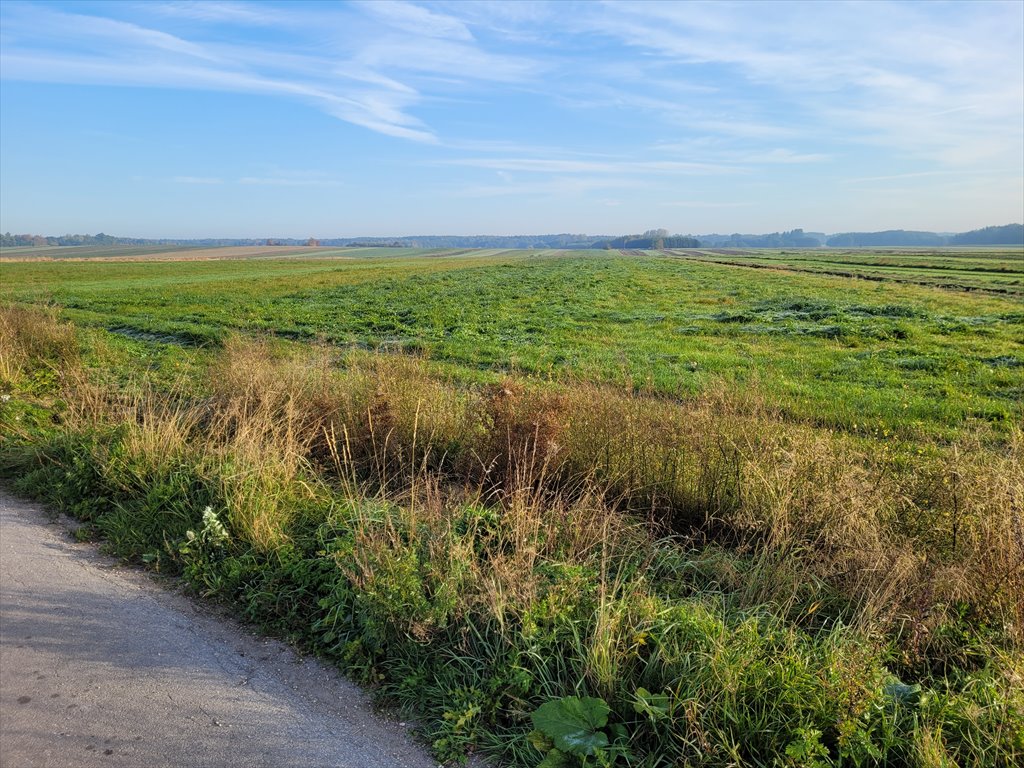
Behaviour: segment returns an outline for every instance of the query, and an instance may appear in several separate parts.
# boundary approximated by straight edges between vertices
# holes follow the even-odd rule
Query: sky
[[[1024,2],[569,2],[188,2],[181,0],[41,2],[4,1],[0,6],[0,232],[52,234],[101,232],[134,237],[336,237],[444,234],[634,233],[658,227],[685,234],[773,232],[795,228],[832,233],[899,228],[951,232],[1024,220]]]

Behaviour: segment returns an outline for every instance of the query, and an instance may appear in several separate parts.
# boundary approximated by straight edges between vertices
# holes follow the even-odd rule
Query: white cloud
[[[433,87],[492,81],[512,82],[529,76],[536,68],[523,58],[489,53],[475,44],[466,27],[456,19],[404,2],[357,5],[370,19],[353,19],[356,29],[337,36],[333,45],[310,47],[304,42],[334,32],[339,19],[327,24],[321,10],[289,12],[289,35],[284,44],[272,49],[244,38],[220,37],[217,42],[197,42],[137,23],[26,5],[4,14],[5,45],[0,50],[2,77],[27,81],[160,87],[257,93],[303,100],[337,118],[382,134],[423,143],[437,143],[435,132],[411,111],[425,99],[419,88],[400,73],[422,79]],[[140,7],[158,19],[170,17],[230,25],[270,24],[284,12],[271,6],[229,3],[169,3]]]
[[[746,202],[722,202],[699,200],[686,200],[684,201],[664,201],[660,204],[667,207],[696,208],[708,209],[729,208],[737,208],[750,206],[754,203]]]
[[[474,39],[466,25],[453,16],[437,13],[423,7],[399,0],[364,0],[357,3],[366,13],[375,17],[391,27],[420,36],[468,41]]]
[[[879,182],[885,182],[936,177],[944,177],[982,174],[998,174],[998,171],[990,170],[964,171],[940,170],[917,172],[845,179],[842,183],[849,185],[862,185],[866,184],[875,185]]]
[[[208,23],[225,23],[264,26],[277,26],[289,23],[290,14],[279,12],[264,4],[232,2],[214,2],[210,0],[176,0],[172,2],[146,3],[147,10],[171,17],[185,18]]]
[[[292,177],[273,176],[269,177],[244,177],[240,179],[238,183],[246,185],[271,186],[298,187],[330,187],[341,186],[341,182],[331,179]]]
[[[1019,3],[953,4],[892,3],[656,3],[611,1],[597,7],[582,5],[578,26],[592,34],[619,41],[672,69],[682,81],[697,73],[749,96],[746,118],[722,120],[708,115],[703,99],[677,110],[685,120],[687,110],[699,115],[688,123],[692,129],[750,139],[780,138],[797,122],[807,134],[902,149],[921,159],[951,165],[972,163],[985,156],[1019,162],[1020,129],[1024,116],[1023,4]]]
[[[734,166],[665,160],[649,161],[617,161],[533,158],[467,158],[441,161],[437,164],[455,165],[506,171],[516,171],[532,173],[613,174],[653,174],[688,175],[731,175],[746,172],[741,168]]]
[[[824,162],[830,159],[829,154],[798,152],[785,148],[774,148],[774,149],[738,155],[737,161],[753,164],[800,164]]]
[[[452,192],[455,197],[472,199],[500,197],[553,198],[563,202],[572,198],[577,198],[595,190],[620,190],[637,189],[643,186],[643,182],[635,178],[606,176],[551,176],[544,179],[533,179],[524,182],[507,178],[500,184],[488,184],[470,185],[457,189]]]

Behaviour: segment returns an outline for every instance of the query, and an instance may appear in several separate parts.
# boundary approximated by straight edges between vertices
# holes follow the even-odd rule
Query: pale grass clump
[[[334,402],[339,389],[333,372],[334,358],[327,350],[317,348],[290,355],[267,340],[251,340],[233,335],[228,338],[210,373],[211,393],[210,403],[218,421],[217,427],[223,434],[238,434],[243,442],[271,440],[299,450],[310,447],[334,413]]]
[[[321,445],[337,414],[335,394],[341,390],[332,371],[333,357],[323,349],[302,355],[279,354],[268,341],[251,341],[234,336],[227,341],[212,374],[212,397],[207,405],[205,430],[214,456],[224,469],[217,476],[231,525],[259,551],[270,551],[288,540],[287,532],[296,518],[296,508],[319,495],[319,486],[310,457],[316,446]]]
[[[107,401],[105,417],[111,423],[121,425],[121,436],[116,451],[104,464],[110,477],[119,477],[123,481],[132,482],[140,490],[155,477],[167,476],[183,464],[195,465],[208,447],[196,444],[194,438],[200,423],[200,413],[182,402],[160,398],[150,391],[142,395],[124,397],[117,401]]]
[[[59,377],[67,370],[79,364],[79,351],[74,327],[69,323],[61,321],[54,310],[7,305],[0,307],[0,387],[5,383],[10,387],[21,386],[34,371],[45,370]]]
[[[621,506],[643,513],[661,529],[709,534],[755,554],[740,591],[746,604],[774,603],[785,613],[798,609],[818,610],[815,583],[836,589],[847,602],[843,617],[866,631],[881,631],[915,616],[916,606],[967,601],[1007,623],[1018,637],[1024,620],[1024,531],[1021,524],[1024,495],[1022,440],[1017,431],[1003,448],[993,447],[970,433],[955,446],[935,446],[925,458],[910,463],[883,443],[877,451],[854,439],[789,421],[749,391],[738,401],[719,390],[684,402],[670,401],[584,384],[571,387],[563,400],[561,446],[555,465],[561,474],[583,477]],[[938,621],[941,613],[928,608],[931,620]],[[920,484],[933,475],[926,493]]]
[[[601,580],[596,611],[590,634],[585,643],[585,672],[591,684],[605,697],[612,697],[617,686],[624,679],[629,679],[647,649],[650,627],[664,609],[664,603],[652,595],[647,582],[624,573],[618,562],[604,554],[601,563]]]
[[[564,433],[567,427],[568,417],[564,392],[549,390],[532,383],[506,377],[501,381],[486,388],[479,402],[481,430],[473,452],[475,463],[474,468],[481,482],[492,488],[526,489],[566,481],[562,469],[565,463]]]
[[[922,768],[957,768],[956,759],[947,751],[940,726],[927,726],[920,729],[917,733],[914,748],[917,764]]]
[[[371,399],[361,414],[349,414],[350,421],[344,425],[349,434],[359,434],[360,427],[364,430],[360,443],[364,453],[368,454],[379,477],[393,477],[401,482],[422,468],[439,468],[451,466],[458,457],[467,455],[482,432],[478,417],[478,401],[475,393],[458,389],[431,374],[422,360],[400,356],[380,354],[375,356],[352,356],[349,369],[367,378],[374,384]]]
[[[283,414],[285,425],[271,421],[280,415],[258,410],[241,419],[231,409],[211,413],[207,407],[170,400],[152,394],[126,402],[106,404],[105,420],[120,427],[117,448],[99,461],[112,485],[145,494],[148,488],[178,476],[204,478],[215,485],[226,512],[226,518],[236,535],[259,551],[268,552],[288,541],[286,532],[295,518],[296,505],[303,499],[316,497],[317,482],[308,479],[313,476],[301,441],[296,439],[299,432],[287,424],[289,413]],[[220,425],[230,422],[230,429]]]
[[[929,507],[919,512],[930,524],[931,558],[935,566],[928,585],[934,601],[946,604],[968,603],[990,611],[989,619],[1004,619],[1018,643],[1024,643],[1024,433],[1016,429],[1002,451],[994,451],[973,440],[964,441],[947,452],[938,469],[939,480],[933,487]]]
[[[272,551],[289,540],[288,532],[296,518],[297,506],[304,499],[311,500],[317,498],[316,486],[307,481],[308,474],[305,463],[293,456],[281,457],[270,452],[273,446],[266,443],[234,445],[224,449],[219,462],[222,471],[217,472],[218,490],[227,511],[227,520],[240,538],[252,545],[255,550],[266,553]]]
[[[781,425],[776,429],[746,432],[737,440],[743,503],[736,511],[738,526],[760,536],[762,552],[792,553],[799,563],[797,573],[817,578],[839,590],[854,612],[847,617],[864,629],[885,630],[897,622],[941,621],[941,607],[967,603],[990,618],[1006,623],[1020,639],[1019,628],[1024,616],[1024,537],[1020,533],[1020,509],[1024,498],[1019,434],[1000,450],[985,446],[969,436],[956,445],[939,449],[924,467],[905,469],[898,459],[867,453],[864,447],[842,437],[796,425]],[[939,478],[922,498],[919,483],[925,472]]]
[[[569,414],[564,459],[577,474],[588,475],[630,511],[649,514],[650,521],[667,530],[682,532],[711,525],[732,514],[741,502],[741,489],[738,485],[739,459],[734,438],[757,424],[741,404],[731,401],[716,389],[682,402],[578,382],[567,393]]]
[[[898,605],[910,588],[905,580],[915,576],[918,557],[913,551],[894,544],[887,523],[900,505],[898,489],[864,465],[862,458],[836,438],[804,428],[777,425],[781,428],[747,432],[737,437],[737,450],[743,461],[739,469],[742,504],[736,511],[733,525],[755,537],[760,551],[794,558],[798,571],[829,582],[854,601],[854,617],[862,622],[880,619],[879,612],[887,605]],[[756,599],[768,599],[771,595],[762,593]]]
[[[303,502],[317,498],[320,488],[310,457],[332,415],[334,378],[328,373],[330,363],[326,356],[277,356],[268,342],[229,339],[212,372],[209,398],[196,398],[184,392],[157,391],[147,384],[114,397],[86,375],[69,379],[69,424],[85,425],[103,423],[120,428],[118,450],[102,462],[111,481],[131,485],[144,492],[144,484],[181,472],[212,481],[226,510],[226,518],[239,538],[266,553],[283,544]]]
[[[709,532],[731,544],[753,549],[757,556],[740,589],[745,604],[775,603],[784,608],[798,603],[815,580],[831,583],[850,593],[863,620],[908,591],[906,581],[915,575],[919,561],[913,553],[892,545],[887,522],[901,504],[898,487],[873,471],[855,451],[831,434],[789,423],[749,392],[741,401],[732,401],[720,390],[682,402],[647,397],[586,385],[572,389],[565,461],[590,471],[594,482],[635,511],[648,510],[648,518],[664,530],[703,535]]]

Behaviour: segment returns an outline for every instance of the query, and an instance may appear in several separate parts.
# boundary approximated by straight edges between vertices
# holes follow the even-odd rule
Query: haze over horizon
[[[404,236],[442,234],[627,233],[661,226],[679,233],[768,232],[798,228],[829,232],[899,229],[956,232],[1021,220],[1024,209],[1024,3],[559,3],[353,2],[343,3],[4,2],[0,15],[0,232],[99,232],[147,238]]]

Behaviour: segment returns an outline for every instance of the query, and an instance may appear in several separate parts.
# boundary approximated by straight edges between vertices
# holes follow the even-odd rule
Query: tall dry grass
[[[25,384],[28,377],[39,371],[46,371],[60,378],[66,369],[73,367],[79,356],[78,343],[73,325],[60,321],[55,310],[22,307],[17,305],[0,306],[0,385],[12,388]]]
[[[877,444],[790,422],[748,392],[739,400],[722,389],[684,402],[653,398],[580,382],[556,388],[512,378],[491,386],[460,387],[433,373],[425,362],[400,356],[339,355],[326,349],[283,352],[267,341],[229,339],[211,374],[212,395],[184,413],[137,415],[138,430],[155,433],[185,420],[203,443],[234,469],[222,480],[232,519],[253,541],[272,548],[289,527],[290,490],[324,474],[411,501],[407,508],[427,514],[453,487],[466,482],[482,503],[498,503],[503,514],[501,554],[476,576],[497,596],[526,589],[514,576],[533,572],[533,562],[569,532],[596,547],[618,524],[608,510],[626,510],[650,522],[656,532],[717,541],[753,554],[759,570],[748,574],[742,595],[748,605],[773,603],[793,612],[814,604],[815,584],[826,584],[842,595],[844,620],[877,629],[904,622],[923,638],[948,607],[965,603],[1019,630],[1024,626],[1024,530],[1024,464],[1020,431],[1005,445],[993,447],[970,434],[953,446],[928,446],[927,455],[907,447]],[[578,542],[563,557],[576,558]]]
[[[3,375],[23,387],[34,370],[50,371],[64,401],[61,430],[116,432],[116,439],[85,441],[89,461],[124,507],[105,524],[130,547],[196,527],[196,499],[214,499],[235,543],[262,557],[275,558],[308,533],[343,525],[352,543],[332,555],[359,597],[363,635],[381,647],[407,641],[421,645],[488,626],[507,648],[573,648],[574,659],[559,660],[528,650],[523,658],[553,680],[578,672],[581,685],[611,700],[622,697],[622,683],[670,686],[682,753],[718,738],[708,703],[728,709],[751,663],[774,672],[766,648],[777,643],[810,681],[822,670],[851,665],[849,682],[836,673],[824,689],[808,688],[827,710],[830,696],[850,696],[850,723],[878,696],[879,652],[868,645],[863,659],[839,629],[853,626],[855,636],[898,647],[905,668],[934,672],[993,663],[1001,689],[1013,690],[1024,623],[1024,438],[1019,430],[1003,443],[969,432],[953,445],[899,443],[839,434],[788,420],[750,390],[735,396],[724,387],[681,402],[578,381],[555,385],[517,378],[472,387],[447,379],[422,360],[228,338],[213,364],[205,392],[157,389],[146,383],[115,392],[77,354],[73,331],[51,315],[0,310]],[[918,731],[917,759],[939,764],[945,749],[940,719]],[[1005,657],[963,642],[962,624],[997,632]],[[819,632],[823,646],[809,655],[795,627]],[[988,712],[979,710],[975,730],[986,734]],[[686,696],[682,669],[697,682]],[[134,526],[150,531],[133,539]]]
[[[1021,432],[998,447],[969,434],[955,446],[912,447],[864,440],[790,422],[748,392],[739,400],[720,390],[682,403],[581,383],[555,388],[517,379],[474,388],[460,387],[433,373],[424,361],[392,356],[275,355],[266,343],[229,341],[217,368],[211,433],[231,442],[236,455],[281,456],[282,485],[309,468],[417,499],[430,486],[436,499],[463,482],[484,503],[500,504],[506,541],[479,580],[499,602],[501,595],[526,589],[513,576],[532,572],[533,559],[559,539],[541,531],[590,531],[593,547],[617,524],[609,511],[626,510],[653,524],[652,531],[719,542],[752,554],[759,570],[748,574],[742,598],[751,605],[769,602],[800,612],[814,605],[815,584],[826,584],[841,596],[843,620],[878,629],[905,623],[926,635],[948,607],[967,604],[1019,632],[1024,623],[1021,510],[1024,481]],[[408,505],[425,513],[431,503]]]
[[[292,347],[231,336],[209,371],[209,391],[204,397],[139,389],[127,395],[110,392],[87,375],[78,359],[74,330],[51,313],[8,306],[0,314],[0,372],[11,382],[49,364],[63,382],[71,420],[115,422],[128,431],[119,461],[169,462],[188,452],[199,463],[230,468],[218,476],[232,521],[248,540],[267,550],[286,540],[298,496],[313,500],[324,477],[347,484],[353,492],[419,495],[433,483],[435,497],[465,484],[482,504],[497,503],[503,511],[501,555],[481,580],[495,596],[523,589],[510,574],[532,572],[531,557],[540,556],[542,531],[607,529],[607,516],[583,514],[591,506],[625,511],[646,520],[654,533],[715,541],[751,554],[758,566],[741,592],[749,605],[772,602],[790,611],[806,610],[817,584],[827,584],[846,601],[839,609],[845,620],[876,629],[904,622],[920,644],[950,607],[965,605],[1011,627],[1019,640],[1024,622],[1024,441],[1019,430],[1000,446],[967,433],[957,444],[917,447],[851,437],[788,421],[750,389],[736,397],[723,387],[681,402],[580,382],[556,386],[513,377],[489,386],[460,387],[415,358]]]

